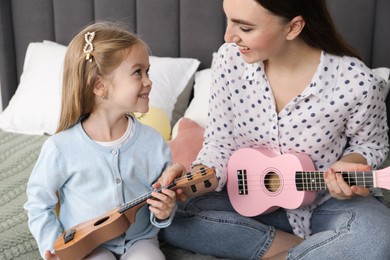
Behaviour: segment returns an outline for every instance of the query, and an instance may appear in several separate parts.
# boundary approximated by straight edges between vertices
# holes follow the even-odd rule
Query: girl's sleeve
[[[155,227],[160,228],[165,228],[169,226],[172,222],[177,209],[177,205],[176,204],[170,215],[166,220],[161,221],[157,220],[157,219],[151,211],[150,217],[150,221]]]
[[[61,228],[55,213],[55,207],[58,201],[56,193],[65,181],[59,160],[59,154],[53,143],[48,139],[42,147],[41,152],[35,165],[27,185],[27,201],[23,207],[28,211],[28,224],[31,232],[37,242],[41,256],[43,257],[46,250],[52,251],[54,243],[57,238],[61,233]]]
[[[373,78],[369,89],[363,93],[361,100],[355,108],[348,121],[346,130],[346,134],[349,139],[348,146],[345,150],[344,155],[350,153],[358,153],[362,155],[366,158],[368,164],[374,169],[378,168],[386,158],[389,150],[387,116],[384,89],[385,81]]]

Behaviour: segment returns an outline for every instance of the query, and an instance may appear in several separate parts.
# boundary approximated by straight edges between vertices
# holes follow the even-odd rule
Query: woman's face
[[[253,63],[266,60],[282,53],[287,42],[286,37],[289,32],[289,23],[284,20],[280,17],[274,15],[255,1],[253,0],[224,0],[223,5],[225,13],[227,17],[227,26],[225,34],[225,41],[235,43],[238,47],[244,60],[248,63]]]

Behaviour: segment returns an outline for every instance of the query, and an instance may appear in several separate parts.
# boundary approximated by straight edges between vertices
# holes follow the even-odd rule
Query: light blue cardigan
[[[29,218],[29,227],[38,244],[39,249],[42,256],[46,250],[53,250],[53,244],[62,231],[70,228],[75,225],[102,215],[108,211],[120,206],[151,191],[151,186],[171,162],[171,154],[168,145],[160,134],[151,128],[134,120],[133,134],[130,140],[118,149],[112,149],[101,146],[90,139],[84,131],[80,123],[67,130],[50,137],[44,144],[27,186],[27,192],[28,200],[25,205]],[[157,222],[146,205],[137,212],[136,223],[130,226],[125,235],[107,242],[102,246],[118,254],[124,254],[124,249],[140,239],[156,236],[160,228],[166,227],[171,223],[173,214],[169,219],[163,222]],[[53,210],[57,203],[56,191],[60,192],[60,210],[59,222]]]

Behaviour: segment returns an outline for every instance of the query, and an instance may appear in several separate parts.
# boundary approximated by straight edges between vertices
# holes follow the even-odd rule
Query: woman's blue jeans
[[[191,199],[180,205],[173,222],[169,227],[160,231],[160,239],[165,241],[175,246],[199,253],[227,259],[261,259],[272,243],[276,228],[293,234],[285,210],[280,209],[272,213],[251,218],[242,216],[235,212],[230,203],[226,191],[213,192]],[[312,235],[296,247],[290,249],[287,259],[325,259],[356,260],[360,259],[369,260],[383,260],[390,259],[390,209],[374,197],[361,197],[357,196],[349,200],[338,200],[332,198],[314,210],[311,220]]]

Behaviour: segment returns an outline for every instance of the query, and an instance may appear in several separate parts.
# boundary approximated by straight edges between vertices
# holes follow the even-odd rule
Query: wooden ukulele
[[[112,210],[99,217],[79,224],[63,232],[57,239],[54,244],[54,248],[57,255],[61,260],[73,260],[82,259],[93,251],[97,247],[107,241],[119,236],[125,232],[135,220],[136,213],[141,207],[145,205],[147,199],[152,198],[151,194],[152,191],[129,202],[118,208]],[[211,186],[210,179],[215,178],[215,174],[213,169],[209,168],[210,169],[201,169],[197,172],[193,173],[188,172],[185,176],[175,179],[172,184],[160,188],[153,191],[161,192],[162,189],[174,189],[190,187],[194,189],[196,184],[202,182],[208,187]]]
[[[323,172],[316,171],[313,163],[308,155],[302,154],[287,154],[279,155],[269,150],[258,148],[243,148],[233,153],[228,163],[228,172],[227,189],[229,198],[235,210],[240,214],[244,216],[254,216],[269,213],[281,207],[288,209],[295,209],[304,206],[310,205],[315,199],[317,190],[326,190],[327,188],[323,176]],[[341,172],[344,179],[349,185],[354,185],[369,188],[374,187],[390,189],[390,167],[385,169],[372,171],[355,171]]]

